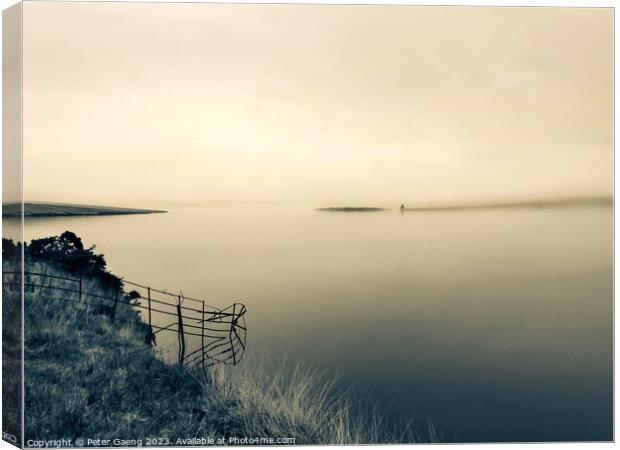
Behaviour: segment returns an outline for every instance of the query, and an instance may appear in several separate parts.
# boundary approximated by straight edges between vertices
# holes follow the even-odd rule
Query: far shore
[[[316,208],[317,211],[340,212],[367,212],[386,211],[387,209],[375,207],[329,207],[325,208]]]
[[[612,207],[614,202],[612,197],[586,197],[582,198],[572,198],[537,200],[529,200],[481,203],[455,204],[434,204],[432,203],[423,205],[404,207],[399,208],[401,212],[422,212],[445,211],[475,210],[492,209],[515,209],[519,208],[526,209],[559,208],[584,207]],[[358,207],[344,206],[346,207],[329,207],[317,208],[316,211],[339,212],[370,212],[387,211],[390,209],[378,207],[368,207],[364,206]]]
[[[23,213],[24,217],[44,217],[67,216],[84,216],[107,215],[121,215],[144,214],[166,213],[168,211],[160,210],[114,207],[105,206],[85,205],[54,203],[34,202],[25,202],[23,205],[24,208]],[[11,203],[2,205],[2,213],[3,217],[21,217],[21,203]]]
[[[443,211],[474,210],[481,209],[515,209],[519,208],[526,209],[558,208],[581,207],[609,207],[613,206],[613,198],[609,197],[593,197],[589,198],[572,198],[544,200],[510,201],[493,203],[438,205],[419,206],[404,208],[403,211],[412,212]]]

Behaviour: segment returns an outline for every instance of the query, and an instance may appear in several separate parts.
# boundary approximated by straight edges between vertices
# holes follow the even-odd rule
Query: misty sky
[[[32,2],[24,5],[24,135],[26,200],[137,206],[184,204],[296,203],[314,205],[380,205],[567,196],[612,195],[612,9],[160,4]]]

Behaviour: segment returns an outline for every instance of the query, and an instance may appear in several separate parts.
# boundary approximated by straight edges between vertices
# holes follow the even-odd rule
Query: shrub
[[[66,231],[59,236],[52,236],[44,238],[34,239],[29,243],[25,245],[24,251],[26,260],[30,258],[40,261],[47,261],[61,266],[70,273],[77,273],[85,275],[96,276],[105,287],[117,289],[121,289],[123,285],[121,279],[107,271],[105,257],[101,254],[95,253],[95,246],[85,248],[81,238],[71,231]],[[17,257],[20,250],[21,243],[16,244],[11,240],[3,238],[3,258],[7,259]]]

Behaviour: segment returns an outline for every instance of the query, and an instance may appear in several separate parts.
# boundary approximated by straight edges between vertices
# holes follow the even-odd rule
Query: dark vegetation
[[[22,323],[21,319],[22,315],[21,306],[18,295],[10,294],[11,286],[5,285],[5,278],[3,274],[2,317],[2,348],[3,352],[2,361],[2,431],[7,435],[2,437],[15,445],[21,446],[21,406],[22,402],[21,389],[22,357],[21,334]],[[5,240],[3,238],[3,270],[17,270],[16,264],[12,263],[15,259],[5,262]],[[6,245],[6,246],[16,251],[15,245]]]
[[[123,286],[121,279],[107,271],[105,259],[103,255],[95,253],[95,246],[85,248],[81,239],[74,232],[66,231],[62,235],[32,240],[31,244],[26,244],[24,248],[24,256],[27,261],[43,261],[60,266],[69,273],[96,277],[105,287],[119,289]],[[21,243],[16,244],[12,241],[3,238],[2,244],[3,250],[3,259],[13,259],[18,257],[21,251]]]
[[[241,366],[215,368],[207,373],[178,365],[167,364],[144,338],[146,325],[131,304],[119,303],[114,316],[91,306],[73,293],[39,287],[26,289],[24,301],[25,329],[25,439],[74,439],[80,437],[115,439],[158,437],[167,438],[170,445],[186,445],[178,438],[205,437],[224,438],[263,437],[267,438],[292,437],[297,444],[333,444],[411,442],[415,439],[406,426],[399,434],[387,432],[376,415],[361,413],[361,408],[354,408],[346,396],[335,394],[333,377],[298,367],[293,370],[288,365],[267,369],[260,363],[245,360]],[[74,233],[66,232],[59,236],[34,240],[24,248],[27,271],[57,276],[79,272],[83,274],[84,292],[109,297],[122,286],[122,281],[107,270],[104,257],[82,243]],[[18,368],[20,355],[19,345],[6,348],[12,341],[4,339],[3,384],[5,399],[18,406],[20,375]],[[3,275],[3,323],[6,332],[19,333],[19,290]],[[21,249],[19,245],[3,239],[3,271],[13,271]],[[18,409],[3,408],[5,426],[17,426]],[[45,284],[44,279],[31,274],[31,284]],[[135,301],[137,296],[124,294]]]
[[[326,208],[318,208],[317,211],[338,212],[371,212],[384,211],[387,209],[375,207],[328,207]]]

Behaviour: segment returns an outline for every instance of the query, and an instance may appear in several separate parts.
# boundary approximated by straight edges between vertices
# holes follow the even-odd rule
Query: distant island
[[[24,217],[43,217],[66,216],[83,216],[106,215],[154,214],[155,213],[165,213],[168,211],[160,210],[126,208],[103,206],[85,205],[38,202],[24,202]],[[2,206],[2,213],[3,217],[21,217],[21,203],[9,203]]]
[[[316,208],[317,211],[340,212],[367,212],[386,211],[387,209],[375,207],[329,207],[325,208]]]

